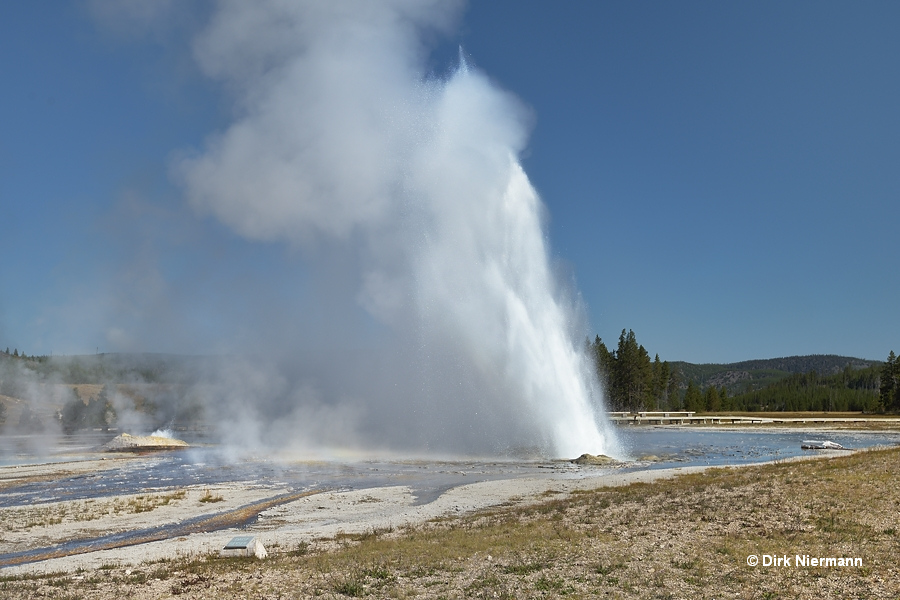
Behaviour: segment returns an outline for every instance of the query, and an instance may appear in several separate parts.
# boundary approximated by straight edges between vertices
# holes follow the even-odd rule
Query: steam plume
[[[173,168],[195,210],[212,215],[248,239],[283,242],[319,257],[354,254],[339,267],[351,271],[355,300],[377,324],[378,356],[358,357],[347,347],[339,365],[321,364],[322,370],[356,382],[347,385],[309,383],[317,359],[308,353],[290,376],[274,372],[256,387],[252,375],[228,383],[254,405],[231,403],[230,416],[286,438],[300,429],[310,439],[458,452],[507,452],[534,447],[551,454],[617,453],[614,437],[603,419],[601,395],[583,350],[572,304],[555,283],[542,230],[542,205],[517,159],[527,140],[526,113],[515,99],[463,62],[446,80],[426,76],[427,39],[451,31],[460,7],[447,1],[271,2],[226,1],[194,43],[195,56],[204,73],[222,82],[235,98],[235,119],[227,129],[209,139],[202,153],[179,160]]]

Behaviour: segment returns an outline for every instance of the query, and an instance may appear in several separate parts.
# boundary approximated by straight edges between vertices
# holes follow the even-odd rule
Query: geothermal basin
[[[900,444],[900,433],[797,430],[700,429],[677,427],[631,427],[620,430],[620,438],[633,460],[606,466],[576,465],[569,461],[540,459],[412,458],[372,459],[353,454],[313,460],[256,455],[235,456],[225,448],[211,445],[140,455],[91,452],[111,436],[71,437],[60,451],[45,455],[35,454],[33,440],[5,438],[0,469],[0,567],[6,573],[59,571],[214,553],[235,534],[255,534],[267,547],[294,548],[299,544],[344,533],[382,531],[510,502],[526,502],[549,490],[565,493],[579,489],[653,479],[713,466],[749,464],[818,454],[800,450],[802,439],[827,438],[851,449]]]

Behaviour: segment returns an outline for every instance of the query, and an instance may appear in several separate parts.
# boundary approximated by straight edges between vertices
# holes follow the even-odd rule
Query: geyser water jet
[[[324,423],[341,411],[352,415],[352,426],[343,425],[341,438],[381,447],[420,448],[444,452],[496,453],[536,447],[546,454],[570,458],[585,453],[618,455],[619,447],[604,415],[601,393],[575,323],[574,303],[554,280],[541,222],[542,204],[517,159],[527,140],[524,112],[516,99],[464,64],[445,80],[426,76],[423,40],[432,32],[448,32],[459,12],[456,4],[397,1],[389,2],[223,2],[193,47],[204,73],[225,83],[235,95],[237,117],[226,130],[209,139],[204,151],[173,166],[193,207],[216,217],[250,240],[283,241],[302,249],[350,248],[359,254],[352,266],[358,304],[374,319],[390,327],[377,354],[388,368],[359,386],[331,396],[315,392],[315,415]],[[278,417],[286,438],[294,422],[312,439],[329,427],[309,425],[309,411],[282,408]],[[344,374],[361,368],[361,363],[342,357]],[[297,394],[282,389],[278,394],[302,404]],[[246,420],[251,412],[244,406],[231,412]]]

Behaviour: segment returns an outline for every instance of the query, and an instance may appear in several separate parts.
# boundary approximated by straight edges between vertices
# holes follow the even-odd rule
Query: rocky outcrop
[[[132,436],[124,432],[101,447],[101,451],[112,452],[136,452],[162,450],[170,450],[186,448],[190,445],[181,440],[159,436]]]

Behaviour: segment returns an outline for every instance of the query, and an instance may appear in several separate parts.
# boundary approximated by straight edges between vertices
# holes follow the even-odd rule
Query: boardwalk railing
[[[619,424],[639,424],[643,425],[658,424],[791,424],[818,423],[824,424],[833,423],[861,423],[877,421],[896,421],[896,419],[885,418],[841,417],[830,417],[816,416],[783,418],[728,415],[697,415],[692,411],[671,411],[665,412],[641,411],[637,412],[620,411],[607,413],[610,421]]]

